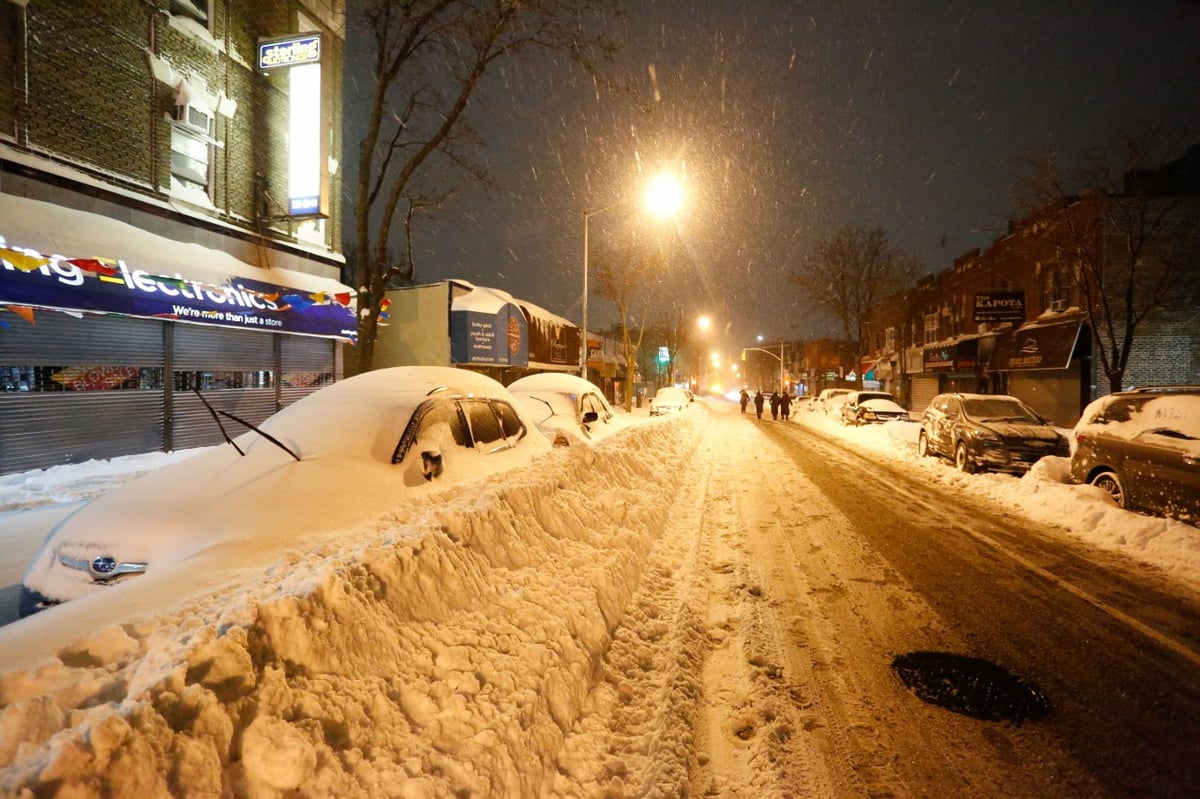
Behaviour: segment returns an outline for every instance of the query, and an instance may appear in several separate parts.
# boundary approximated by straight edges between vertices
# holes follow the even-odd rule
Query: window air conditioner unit
[[[206,135],[212,135],[214,120],[213,114],[208,110],[194,103],[184,103],[175,105],[175,122],[187,130]]]
[[[1057,299],[1052,301],[1051,308],[1052,312],[1061,312],[1065,310],[1066,306],[1066,301],[1062,299]]]

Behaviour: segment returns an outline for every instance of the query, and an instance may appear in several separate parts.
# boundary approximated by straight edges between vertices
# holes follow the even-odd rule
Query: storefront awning
[[[0,194],[0,305],[164,319],[263,331],[325,336],[353,341],[356,336],[355,294],[351,288],[335,280],[286,269],[255,267],[225,252],[160,236],[111,218],[30,199]]]
[[[989,371],[1060,370],[1068,367],[1077,344],[1081,327],[1078,321],[1067,323],[1025,327],[998,338],[988,364]]]

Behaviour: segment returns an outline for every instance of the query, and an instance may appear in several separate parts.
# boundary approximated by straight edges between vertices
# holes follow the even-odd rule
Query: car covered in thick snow
[[[907,421],[911,419],[909,412],[898,404],[895,397],[891,393],[876,391],[851,391],[841,404],[840,417],[843,424],[856,426],[874,423],[884,423],[890,421]]]
[[[97,592],[181,562],[202,551],[222,547],[254,546],[257,536],[281,530],[289,540],[378,518],[401,502],[405,493],[427,485],[463,482],[525,463],[550,447],[541,435],[528,435],[534,424],[500,383],[484,375],[447,367],[408,366],[371,371],[325,387],[280,411],[258,426],[252,426],[223,411],[209,409],[224,430],[243,431],[235,438],[226,431],[226,443],[137,478],[85,504],[58,522],[23,574],[19,603],[22,616]]]
[[[1072,431],[1070,475],[1073,482],[1090,484],[1101,488],[1121,507],[1200,523],[1200,386],[1146,388],[1119,392],[1099,398],[1088,405]]]
[[[548,372],[522,377],[508,385],[507,389],[535,421],[539,430],[557,446],[568,446],[574,443],[585,442],[589,443],[603,437],[614,429],[614,412],[600,388],[580,376],[562,373]]]
[[[650,402],[649,415],[655,416],[678,412],[684,410],[693,400],[693,395],[688,391],[682,388],[667,386],[658,389]]]

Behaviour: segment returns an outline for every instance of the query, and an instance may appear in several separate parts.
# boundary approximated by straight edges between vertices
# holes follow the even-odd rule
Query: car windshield
[[[1021,403],[1013,400],[1000,398],[985,398],[963,400],[964,413],[970,418],[981,422],[1000,421],[1011,421],[1033,423],[1041,423],[1041,419],[1030,409]]]

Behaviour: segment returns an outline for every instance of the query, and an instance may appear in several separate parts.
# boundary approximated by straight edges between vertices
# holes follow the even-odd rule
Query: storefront
[[[921,352],[921,372],[912,379],[912,396],[913,404],[910,410],[917,412],[923,411],[937,394],[951,392],[975,393],[985,391],[986,382],[980,376],[980,350],[991,341],[977,337],[970,337],[943,344],[925,346]]]
[[[988,370],[994,377],[996,392],[1017,396],[1059,427],[1072,427],[1078,419],[1087,399],[1090,340],[1080,320],[1028,325],[1000,336],[988,362]]]
[[[218,443],[224,439],[197,392],[215,407],[255,423],[340,376],[340,345],[356,336],[352,290],[333,279],[286,269],[252,267],[223,251],[162,237],[111,218],[25,198],[0,194],[0,473],[151,451],[181,449]]]

